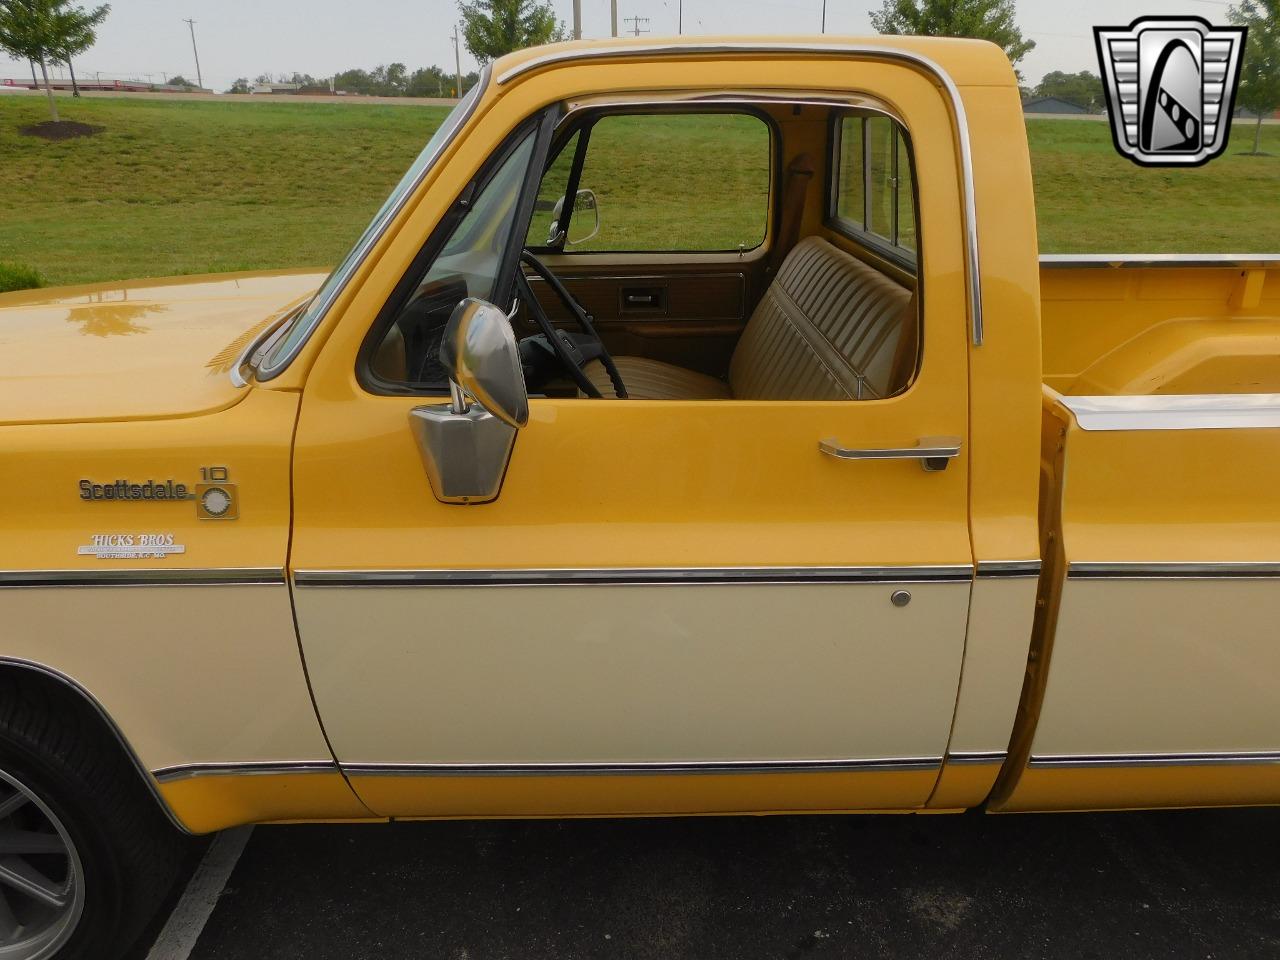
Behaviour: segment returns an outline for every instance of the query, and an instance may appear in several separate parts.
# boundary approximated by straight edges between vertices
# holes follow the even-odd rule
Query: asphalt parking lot
[[[1275,810],[1090,815],[711,818],[255,827],[189,955],[190,960],[310,960],[660,958],[664,960],[827,957],[940,958],[1272,958],[1280,956],[1280,811]]]

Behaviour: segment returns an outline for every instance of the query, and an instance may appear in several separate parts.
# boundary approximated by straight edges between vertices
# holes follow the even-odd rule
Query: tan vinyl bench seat
[[[751,317],[732,356],[728,383],[678,366],[644,358],[621,356],[615,359],[631,399],[837,400],[881,398],[899,392],[909,380],[915,365],[917,334],[916,299],[910,291],[870,266],[815,236],[796,244]],[[615,395],[604,365],[594,360],[584,371],[605,398]]]

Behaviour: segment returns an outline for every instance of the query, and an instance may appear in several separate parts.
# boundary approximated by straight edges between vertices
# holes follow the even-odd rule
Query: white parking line
[[[222,832],[213,840],[148,954],[146,960],[187,960],[195,945],[253,830],[252,825]]]

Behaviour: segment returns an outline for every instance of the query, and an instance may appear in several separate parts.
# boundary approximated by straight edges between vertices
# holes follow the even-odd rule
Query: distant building
[[[81,91],[136,92],[171,93],[212,93],[212,90],[191,85],[186,86],[140,80],[102,80],[94,72],[90,72],[86,77],[78,78],[76,85]],[[0,87],[33,90],[45,90],[45,84],[42,79],[38,84],[26,78],[0,78]],[[47,86],[56,91],[70,91],[74,88],[71,79],[50,78]]]
[[[258,94],[297,94],[302,88],[302,84],[298,83],[278,82],[273,82],[269,83],[255,83],[251,89],[251,93]]]
[[[1088,109],[1075,103],[1054,97],[1034,97],[1023,101],[1023,109],[1025,114],[1059,114],[1084,115],[1090,113]]]

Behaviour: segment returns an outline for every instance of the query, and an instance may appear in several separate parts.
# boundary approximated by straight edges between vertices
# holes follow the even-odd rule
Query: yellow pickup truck
[[[248,273],[36,291],[0,296],[0,459],[6,503],[0,569],[0,956],[106,957],[136,934],[170,876],[178,837],[250,822],[788,812],[1076,810],[1280,803],[1280,257],[1038,256],[1031,176],[1016,77],[997,47],[973,41],[829,38],[576,42],[499,59],[449,117],[333,273]]]

